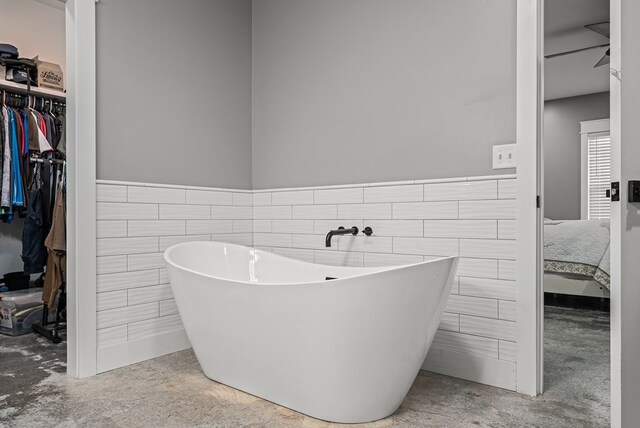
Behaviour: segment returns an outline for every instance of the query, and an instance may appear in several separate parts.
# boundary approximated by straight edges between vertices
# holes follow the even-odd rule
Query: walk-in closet
[[[0,18],[0,352],[5,365],[15,365],[16,370],[35,358],[42,361],[43,370],[64,369],[66,362],[66,286],[67,210],[66,195],[67,159],[65,68],[65,16],[62,2],[39,0],[0,0],[2,11]]]

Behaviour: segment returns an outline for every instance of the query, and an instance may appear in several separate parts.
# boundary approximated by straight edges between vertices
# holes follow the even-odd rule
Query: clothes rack
[[[62,340],[61,332],[66,331],[67,324],[66,323],[66,287],[62,286],[60,290],[58,305],[55,320],[51,321],[49,319],[49,309],[47,305],[43,304],[42,320],[39,322],[36,321],[32,326],[34,332],[46,338],[56,344],[60,343]]]
[[[65,98],[61,96],[57,97],[42,93],[42,94],[21,90],[16,88],[8,87],[4,84],[0,82],[0,99],[3,105],[5,105],[17,108],[24,108],[29,107],[39,111],[47,111],[51,112],[55,109],[66,109],[66,102]]]
[[[9,148],[13,163],[9,163],[12,182],[10,194],[20,196],[18,205],[11,199],[9,204],[0,204],[0,212],[4,221],[11,222],[16,212],[21,217],[26,216],[22,237],[23,243],[22,256],[25,274],[41,273],[35,284],[43,289],[43,298],[42,320],[33,324],[33,331],[55,343],[60,343],[64,336],[60,333],[66,330],[66,178],[66,143],[64,131],[66,104],[64,94],[49,95],[41,88],[22,87],[12,82],[0,82],[0,118],[10,116],[10,121],[1,123],[0,147]],[[0,156],[0,171],[7,171],[4,164]],[[3,191],[7,188],[6,183],[1,182]]]
[[[45,97],[58,102],[65,102],[66,98],[66,93],[56,90],[40,87],[34,87],[28,88],[24,85],[9,81],[0,80],[0,90],[4,90],[17,95],[30,95],[38,97]]]
[[[57,164],[62,165],[66,164],[66,160],[54,159],[45,159],[38,157],[31,156],[30,158],[30,162],[33,163],[43,163],[46,161]]]

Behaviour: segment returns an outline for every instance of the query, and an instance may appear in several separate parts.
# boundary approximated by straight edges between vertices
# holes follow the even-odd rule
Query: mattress
[[[569,274],[592,278],[609,289],[610,284],[610,233],[609,220],[565,220],[559,221],[545,220],[544,227],[544,271],[550,273]]]

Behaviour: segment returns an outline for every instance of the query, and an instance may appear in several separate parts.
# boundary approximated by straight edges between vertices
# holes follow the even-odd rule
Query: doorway
[[[19,43],[30,46],[20,56],[32,56],[30,51],[40,49],[41,60],[55,51],[57,56],[48,60],[57,60],[63,68],[66,94],[53,92],[56,97],[66,101],[66,161],[67,269],[66,287],[67,293],[67,341],[56,345],[43,338],[48,346],[56,346],[56,358],[63,363],[57,369],[63,372],[66,353],[66,372],[73,377],[83,377],[95,374],[96,358],[95,299],[95,83],[95,0],[3,0],[3,16],[7,19],[17,20],[20,15],[29,15],[29,25],[21,27],[21,33],[26,28],[35,28],[33,21],[36,11],[41,11],[41,19],[55,22],[55,37],[38,26],[40,34],[47,34],[48,39],[38,46],[38,37],[32,37]],[[3,238],[2,245],[8,252],[20,246],[21,233],[14,230],[12,234],[14,243],[9,244]],[[18,269],[22,268],[19,256],[8,261]],[[12,27],[4,24],[3,30]],[[14,13],[4,13],[10,9]],[[18,93],[26,90],[18,88]],[[9,37],[8,33],[2,37]]]
[[[640,300],[640,289],[636,286],[638,275],[637,255],[640,250],[640,209],[637,203],[629,201],[628,185],[640,175],[637,161],[640,151],[636,142],[640,127],[637,117],[639,77],[640,51],[636,45],[640,39],[637,21],[640,14],[640,3],[633,0],[610,0],[610,86],[611,102],[610,109],[612,183],[619,183],[619,200],[611,205],[611,270],[610,274],[611,366],[611,426],[616,427],[636,426],[640,411],[637,401],[640,372],[637,367],[640,339],[636,327],[640,321],[637,305]],[[543,393],[543,308],[542,201],[542,169],[541,154],[543,99],[543,0],[524,0],[518,2],[517,75],[518,207],[518,292],[520,297],[518,303],[518,391],[533,395]],[[623,63],[628,74],[624,74],[622,68]]]
[[[546,1],[544,5],[544,86],[542,155],[544,192],[543,216],[543,270],[542,283],[544,295],[544,395],[561,395],[568,404],[578,407],[606,426],[610,423],[610,245],[610,198],[611,162],[609,68],[610,58],[610,0],[571,0],[562,2]]]
[[[544,193],[543,215],[544,369],[544,394],[562,395],[567,402],[592,414],[593,419],[609,425],[610,411],[610,265],[611,160],[609,71],[610,55],[610,0],[571,0],[563,2],[546,1],[544,8],[544,100],[542,153]]]
[[[2,199],[0,231],[0,255],[0,276],[4,277],[1,300],[0,347],[3,377],[13,380],[3,383],[6,394],[4,404],[9,412],[16,413],[30,400],[28,388],[56,374],[65,373],[67,365],[66,350],[67,295],[66,290],[66,228],[67,150],[74,146],[67,138],[67,98],[65,88],[67,50],[65,4],[57,1],[1,0],[0,41],[4,43],[1,80],[3,129],[2,144],[4,154],[11,153],[10,162],[3,158],[3,178],[10,177],[2,182]]]

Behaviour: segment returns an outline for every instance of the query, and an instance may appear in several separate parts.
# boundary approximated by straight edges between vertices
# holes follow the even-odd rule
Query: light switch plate
[[[493,145],[493,169],[497,169],[516,168],[516,144]]]

